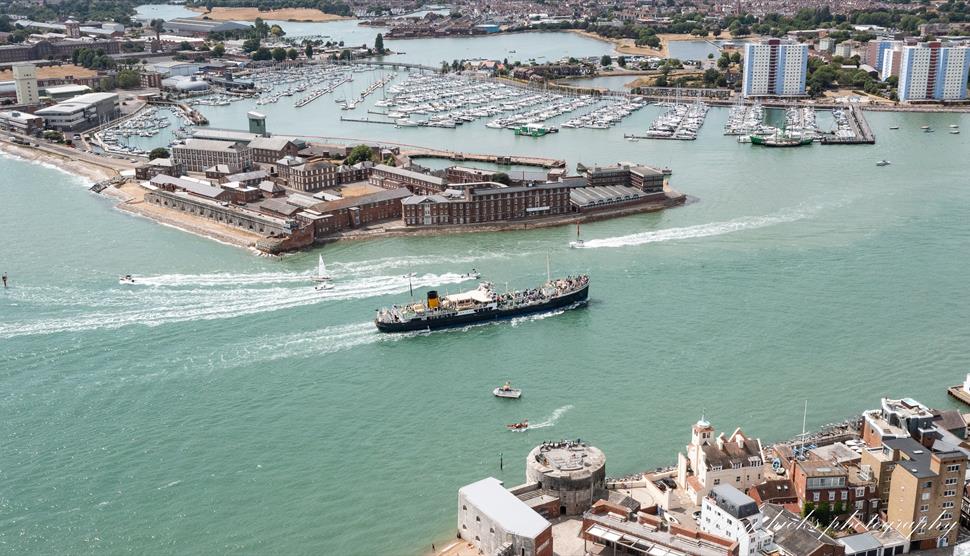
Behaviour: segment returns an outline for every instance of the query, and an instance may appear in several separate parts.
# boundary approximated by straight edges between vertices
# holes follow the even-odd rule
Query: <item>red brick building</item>
[[[511,221],[568,214],[571,210],[569,186],[560,183],[542,184],[533,186],[509,187],[493,183],[465,184],[462,192],[432,195],[416,195],[403,201],[403,215],[405,226],[461,225]]]

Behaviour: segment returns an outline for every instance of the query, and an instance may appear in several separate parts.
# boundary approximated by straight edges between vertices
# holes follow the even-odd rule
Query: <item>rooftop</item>
[[[605,464],[605,454],[597,448],[578,441],[560,441],[558,442],[545,442],[534,448],[527,458],[528,464],[546,475],[555,476],[587,475],[593,471],[602,468]]]
[[[431,175],[414,171],[390,166],[382,164],[374,165],[374,171],[376,172],[380,171],[399,176],[435,184],[443,187],[446,183],[445,179]]]
[[[732,485],[724,483],[716,486],[712,488],[709,495],[715,505],[727,512],[736,518],[740,519],[757,514],[759,511],[757,504],[752,498],[742,492]]]
[[[192,138],[185,139],[184,145],[175,145],[172,149],[178,149],[183,148],[190,149],[214,151],[238,151],[237,143],[224,141]]]
[[[507,532],[526,537],[535,538],[552,525],[503,487],[502,482],[492,477],[461,487],[458,493]]]

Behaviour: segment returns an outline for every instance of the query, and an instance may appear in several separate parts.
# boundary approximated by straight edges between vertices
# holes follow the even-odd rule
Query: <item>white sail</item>
[[[325,264],[323,260],[322,255],[318,255],[318,267],[317,274],[313,277],[313,281],[318,282],[322,282],[327,281],[331,279],[331,277],[327,271]]]

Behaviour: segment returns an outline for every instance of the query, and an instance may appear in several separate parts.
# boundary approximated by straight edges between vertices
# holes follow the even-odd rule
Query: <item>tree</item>
[[[152,19],[150,22],[151,29],[155,31],[156,40],[160,40],[160,35],[164,28],[165,21],[162,19]]]
[[[186,50],[190,51],[194,49],[193,48],[191,44],[187,41],[181,41],[179,45],[179,50],[186,51]]]
[[[708,85],[714,85],[718,80],[720,73],[717,69],[709,68],[704,72],[703,77],[704,83]]]
[[[732,63],[736,64],[740,64],[742,60],[742,56],[741,56],[740,52],[736,51],[732,53],[730,59]]]
[[[626,66],[626,57],[624,56],[619,56],[617,59],[617,63],[621,68],[625,68]]]
[[[730,57],[727,53],[723,53],[721,57],[718,59],[716,64],[718,68],[722,69],[727,69],[731,62]]]
[[[222,57],[225,53],[225,47],[223,43],[218,43],[212,47],[211,51],[214,57]]]
[[[307,42],[304,53],[307,58],[308,59],[312,59],[314,54],[313,45]]]
[[[612,64],[612,58],[608,55],[604,54],[601,58],[600,63],[600,65],[604,67],[609,66]]]
[[[132,88],[140,85],[141,80],[140,75],[138,72],[132,69],[123,69],[118,72],[115,79],[117,87],[124,88]]]
[[[277,47],[272,49],[272,58],[277,62],[281,62],[285,60],[286,56],[286,52],[282,47]]]
[[[669,83],[666,75],[659,75],[655,81],[654,85],[658,87],[667,87]]]
[[[294,48],[289,48],[286,53],[287,57],[291,60],[295,60],[298,56],[298,51]]]
[[[149,160],[153,160],[158,158],[167,159],[170,157],[170,153],[167,148],[163,147],[156,147],[150,151],[149,156]]]
[[[257,17],[254,22],[254,28],[257,34],[261,38],[267,37],[270,31],[270,27],[261,18]]]
[[[248,53],[253,52],[259,49],[261,44],[260,38],[257,36],[252,36],[246,39],[242,44],[243,51]]]
[[[272,55],[270,50],[265,47],[259,47],[256,51],[252,53],[252,59],[255,61],[261,61],[268,60],[272,59]]]
[[[285,31],[277,24],[271,26],[269,33],[276,37],[281,37],[285,35]]]
[[[384,54],[385,52],[383,37],[381,33],[378,33],[375,40],[374,46],[374,50],[380,55]]]
[[[511,179],[509,175],[501,172],[494,175],[492,179],[494,182],[506,185],[511,185]]]
[[[373,156],[373,152],[369,146],[365,145],[359,145],[354,147],[344,161],[344,164],[349,165],[353,165],[359,162],[368,161],[372,160]]]

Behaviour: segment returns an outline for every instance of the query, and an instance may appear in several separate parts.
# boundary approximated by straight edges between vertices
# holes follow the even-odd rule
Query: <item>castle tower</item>
[[[700,420],[692,426],[691,444],[695,446],[703,446],[711,443],[711,439],[713,435],[714,430],[710,423],[702,416]]]
[[[18,105],[36,105],[39,101],[36,66],[32,64],[19,64],[12,67],[15,86],[17,101]]]

